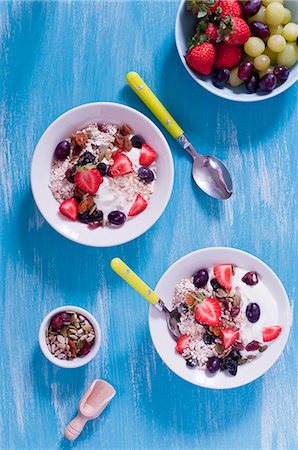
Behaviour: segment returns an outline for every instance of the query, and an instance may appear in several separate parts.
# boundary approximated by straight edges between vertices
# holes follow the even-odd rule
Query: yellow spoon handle
[[[127,82],[130,86],[156,117],[160,122],[175,139],[179,137],[184,134],[184,132],[175,120],[170,114],[143,80],[138,73],[134,72],[129,72],[126,78]]]
[[[111,266],[114,271],[125,281],[141,295],[152,305],[158,304],[159,298],[155,292],[139,277],[119,258],[114,258],[111,262]]]

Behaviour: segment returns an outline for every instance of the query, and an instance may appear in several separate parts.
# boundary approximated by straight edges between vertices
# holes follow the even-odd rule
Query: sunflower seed
[[[57,345],[58,348],[64,350],[65,348],[65,344],[59,343]]]
[[[62,335],[58,335],[57,337],[57,341],[62,344],[65,344],[65,339]]]
[[[54,353],[56,349],[56,345],[54,344],[52,344],[51,347],[51,352]]]
[[[78,340],[78,337],[74,334],[69,334],[69,338],[71,338],[73,340]]]
[[[59,349],[55,351],[54,356],[56,356],[56,357],[60,355],[62,352],[62,351],[63,350]]]
[[[65,354],[60,354],[56,357],[59,359],[66,359],[66,358]]]

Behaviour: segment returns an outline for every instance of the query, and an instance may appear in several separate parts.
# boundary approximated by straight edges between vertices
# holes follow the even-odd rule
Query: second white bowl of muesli
[[[85,245],[99,247],[107,247],[122,244],[139,236],[149,229],[158,219],[165,209],[171,194],[173,182],[173,163],[170,149],[164,137],[157,127],[143,114],[127,106],[115,103],[89,103],[69,110],[53,122],[43,134],[34,152],[31,170],[31,185],[34,198],[41,213],[51,226],[67,238]]]
[[[277,361],[287,342],[292,320],[291,310],[286,292],[280,280],[268,266],[255,256],[237,249],[220,247],[203,249],[186,255],[171,266],[160,279],[155,291],[165,303],[169,310],[177,308],[181,315],[178,324],[181,336],[176,343],[169,334],[163,315],[152,306],[149,312],[149,324],[151,336],[157,351],[162,359],[172,371],[189,382],[206,388],[225,389],[242,386],[260,377]]]

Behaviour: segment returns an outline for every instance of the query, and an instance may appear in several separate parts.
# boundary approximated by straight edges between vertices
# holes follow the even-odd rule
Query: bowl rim
[[[154,314],[152,313],[157,309],[150,305],[148,316],[149,329],[151,338],[156,351],[163,362],[167,367],[179,377],[192,384],[209,389],[231,389],[243,386],[254,381],[265,374],[277,361],[281,355],[288,341],[290,331],[292,326],[293,316],[290,302],[286,291],[280,279],[270,267],[264,262],[261,259],[250,253],[236,248],[220,246],[221,247],[208,247],[199,249],[191,252],[183,256],[177,260],[163,273],[156,286],[155,290],[158,295],[160,285],[169,273],[175,270],[178,265],[182,265],[186,260],[200,254],[209,252],[216,253],[229,251],[233,254],[243,255],[248,258],[257,261],[262,267],[265,270],[273,277],[280,287],[287,309],[287,321],[283,329],[283,343],[266,368],[259,373],[253,374],[248,381],[242,382],[237,381],[237,377],[233,377],[234,382],[232,386],[217,385],[207,386],[199,381],[191,380],[181,374],[178,369],[171,366],[171,364],[162,357],[158,347],[159,341],[153,330]]]
[[[254,102],[268,100],[284,92],[291,87],[297,82],[298,78],[298,61],[290,70],[294,70],[294,78],[287,83],[288,80],[272,91],[271,93],[264,95],[245,94],[237,96],[226,91],[215,87],[212,85],[207,83],[199,78],[196,74],[188,65],[185,60],[184,53],[182,49],[178,35],[181,28],[180,25],[180,21],[183,11],[186,0],[181,0],[177,11],[175,23],[175,41],[178,54],[183,65],[192,78],[196,82],[203,88],[215,95],[224,99],[237,102],[249,103]],[[233,93],[233,90],[230,91]]]
[[[42,216],[50,226],[62,236],[76,243],[90,247],[102,248],[107,247],[112,247],[124,244],[133,240],[139,237],[150,229],[160,218],[164,212],[170,200],[172,192],[174,180],[174,164],[171,149],[165,137],[159,128],[145,115],[136,109],[120,103],[114,102],[88,102],[69,109],[60,115],[45,129],[35,147],[31,161],[30,180],[31,189],[34,200],[39,211]],[[58,225],[56,220],[49,217],[47,210],[43,208],[43,201],[38,194],[38,189],[35,182],[35,174],[37,167],[35,162],[37,153],[43,140],[50,131],[61,121],[65,119],[75,111],[87,109],[96,106],[117,108],[124,111],[128,110],[140,117],[144,122],[148,124],[148,127],[152,128],[161,140],[163,144],[163,151],[167,152],[169,175],[168,180],[163,191],[165,198],[164,204],[154,219],[148,222],[149,226],[143,222],[143,226],[138,228],[142,231],[135,231],[129,235],[126,233],[122,233],[122,238],[114,243],[103,242],[102,244],[86,242],[83,232],[79,238],[62,233]]]
[[[39,345],[42,352],[45,357],[52,363],[60,367],[69,369],[81,367],[87,364],[95,357],[99,350],[101,343],[101,330],[99,325],[97,321],[93,315],[84,308],[72,305],[64,305],[56,308],[52,310],[46,315],[42,321],[40,326],[38,335]],[[54,316],[62,312],[64,312],[67,310],[72,310],[84,316],[89,320],[93,327],[95,332],[95,341],[91,348],[90,353],[85,356],[74,359],[69,361],[67,360],[60,360],[51,353],[47,348],[45,332],[47,327]]]

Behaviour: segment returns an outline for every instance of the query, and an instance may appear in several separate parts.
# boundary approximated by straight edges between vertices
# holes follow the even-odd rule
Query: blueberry
[[[93,163],[96,157],[91,152],[87,151],[86,151],[79,157],[78,162],[77,164],[81,166],[82,166]]]
[[[98,223],[102,222],[103,218],[103,212],[99,210],[96,209],[91,215],[87,212],[78,215],[78,219],[80,222],[88,224],[89,223]]]
[[[237,350],[233,349],[229,355],[232,359],[234,359],[238,361],[239,360],[241,356],[239,352]]]
[[[180,304],[177,308],[178,312],[181,314],[186,313],[188,311],[188,307],[184,304]]]
[[[208,271],[205,269],[201,269],[194,275],[193,280],[193,284],[198,288],[204,287],[207,284],[209,276],[208,275]]]
[[[115,210],[117,211],[113,211],[108,214],[108,221],[112,224],[118,226],[122,225],[124,224],[126,220],[126,216],[123,212],[119,211]]]
[[[138,135],[136,135],[131,138],[131,142],[133,147],[138,148],[140,149],[145,142],[145,141],[142,136]]]
[[[104,163],[102,162],[98,164],[97,167],[98,170],[103,176],[107,174],[108,172],[109,167]]]
[[[250,285],[255,285],[257,284],[259,280],[258,281],[258,276],[256,272],[250,271],[252,272],[247,272],[242,278],[242,280],[245,284]]]
[[[218,357],[212,356],[214,357],[210,357],[207,362],[207,369],[210,373],[214,373],[218,371],[220,367],[220,359]]]
[[[55,149],[54,155],[57,160],[65,160],[66,158],[70,153],[70,142],[69,142],[65,140],[63,141],[59,142]]]
[[[152,170],[146,167],[140,167],[138,170],[138,178],[143,181],[143,182],[147,184],[152,182],[154,179],[154,174]]]
[[[74,178],[76,171],[76,167],[74,167],[76,166],[72,167],[72,169],[67,169],[66,173],[65,174],[65,175],[67,179],[70,183],[74,183]]]
[[[222,287],[215,278],[210,281],[211,285],[215,291],[219,289],[222,289]]]
[[[214,336],[207,333],[206,332],[203,336],[203,340],[206,345],[210,345],[214,343],[215,339],[215,337]]]
[[[235,358],[228,357],[224,359],[224,364],[229,373],[234,376],[237,374],[238,364],[238,360],[234,359]]]
[[[260,308],[258,304],[256,303],[251,303],[247,305],[246,312],[246,316],[248,320],[252,323],[256,323],[259,320],[260,316]]]
[[[193,368],[197,366],[197,360],[194,358],[190,358],[186,360],[186,365]]]

